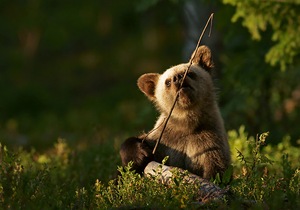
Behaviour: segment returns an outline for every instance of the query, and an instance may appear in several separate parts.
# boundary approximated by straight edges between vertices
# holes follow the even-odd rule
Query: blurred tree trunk
[[[183,50],[183,57],[184,61],[188,61],[193,51],[194,51],[200,35],[211,13],[214,13],[218,10],[216,5],[209,4],[204,1],[194,0],[189,1],[185,1],[183,5],[183,16],[185,32],[186,36],[185,38],[185,42]],[[202,39],[201,44],[203,45],[207,45],[212,51],[216,67],[216,76],[219,77],[221,72],[220,68],[219,55],[222,49],[221,39],[220,35],[214,26],[214,20],[211,30],[211,35],[209,38],[210,25]]]

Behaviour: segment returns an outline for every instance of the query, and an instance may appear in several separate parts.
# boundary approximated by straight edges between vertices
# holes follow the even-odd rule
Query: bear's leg
[[[153,160],[152,150],[146,142],[142,142],[142,139],[140,139],[136,137],[131,137],[126,140],[125,141],[121,146],[120,154],[122,162],[122,165],[125,166],[131,161],[133,161],[132,171],[134,169],[137,173],[141,174],[144,172],[144,168],[148,165],[147,164]]]

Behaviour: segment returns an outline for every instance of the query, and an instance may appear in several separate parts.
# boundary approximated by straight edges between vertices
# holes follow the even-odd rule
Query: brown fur
[[[179,88],[184,72],[188,67],[188,63],[175,66],[167,70],[162,74],[151,73],[142,75],[138,81],[138,86],[143,93],[155,104],[160,113],[159,117],[152,132],[147,136],[144,134],[135,139],[142,139],[146,137],[145,144],[152,149],[161,133],[165,119],[166,119],[175,99],[177,91],[179,91],[179,97],[162,137],[161,142],[151,160],[160,161],[166,156],[169,156],[167,164],[185,169],[202,177],[208,179],[213,177],[218,173],[222,174],[230,164],[230,152],[224,127],[222,118],[217,104],[213,82],[210,74],[213,64],[210,50],[205,46],[200,46],[195,56],[193,53],[191,60],[194,56],[191,67],[181,89]],[[128,159],[138,162],[142,162],[140,166],[150,161],[150,154],[144,155],[146,151],[140,151],[133,154],[125,154],[127,150],[123,148],[129,148],[136,144],[140,140],[133,141],[128,140],[122,145],[121,152],[121,156],[123,164],[128,163]],[[136,169],[141,170],[137,164]]]

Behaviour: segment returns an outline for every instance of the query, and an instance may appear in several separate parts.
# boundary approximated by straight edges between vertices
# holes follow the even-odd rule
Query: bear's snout
[[[177,75],[173,76],[173,83],[177,89],[179,88],[181,83],[182,83],[182,80],[184,75],[182,74],[175,74]]]
[[[181,73],[179,74],[175,74],[177,75],[173,76],[173,80],[172,78],[173,83],[177,90],[179,90],[181,83],[182,85],[182,87],[180,88],[188,89],[186,88],[193,89],[189,83],[188,82],[186,78],[183,82],[182,84],[182,82],[184,75],[185,74]]]

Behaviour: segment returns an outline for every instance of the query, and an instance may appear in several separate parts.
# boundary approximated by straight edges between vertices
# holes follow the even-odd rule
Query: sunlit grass
[[[230,186],[230,193],[225,200],[205,204],[196,202],[195,197],[198,187],[183,183],[180,175],[175,175],[173,184],[166,186],[161,184],[154,179],[146,178],[132,172],[127,167],[123,168],[117,167],[120,163],[118,150],[122,138],[108,139],[100,143],[73,145],[68,144],[66,140],[60,139],[49,149],[43,152],[39,152],[33,149],[29,151],[24,149],[12,150],[4,145],[0,146],[0,203],[2,208],[21,209],[106,209],[116,208],[177,209],[183,208],[190,209],[208,208],[212,209],[217,208],[239,209],[243,207],[278,209],[296,209],[300,207],[300,175],[299,162],[300,152],[299,147],[295,147],[289,144],[288,139],[277,145],[270,145],[266,133],[260,136],[248,138],[242,126],[238,131],[229,131],[229,139],[232,151],[233,179],[229,184],[227,180],[218,179],[214,181],[222,187]],[[121,175],[117,177],[117,168]]]

